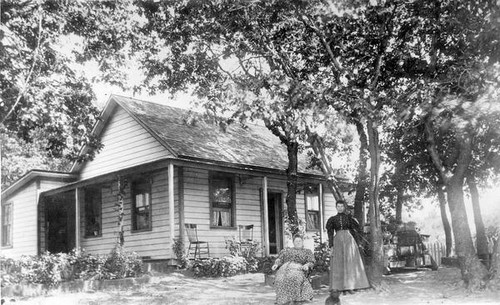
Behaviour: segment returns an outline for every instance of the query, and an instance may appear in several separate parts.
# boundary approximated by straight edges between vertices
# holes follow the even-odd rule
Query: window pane
[[[306,197],[307,210],[312,211],[319,211],[319,196],[316,194],[307,194]]]
[[[10,246],[12,243],[11,237],[12,225],[12,204],[4,204],[6,205],[2,205],[2,233],[1,240],[2,246]]]
[[[217,180],[219,179],[215,179],[214,178],[212,187],[213,191],[213,198],[214,202],[225,203],[231,203],[232,200],[231,195],[231,187],[229,179]]]
[[[307,229],[310,230],[315,230],[319,229],[320,225],[319,224],[319,213],[317,212],[308,212],[307,217]]]
[[[85,236],[97,236],[101,234],[101,189],[86,189],[85,192]]]
[[[210,182],[211,182],[210,188],[211,192],[211,206],[212,210],[211,219],[211,226],[220,226],[229,227],[234,224],[233,215],[233,210],[234,206],[233,199],[233,178],[229,176],[224,177],[218,176],[211,178]]]
[[[133,207],[133,213],[132,218],[133,230],[151,229],[150,200],[150,184],[141,181],[140,183],[133,183],[132,198],[134,198]]]

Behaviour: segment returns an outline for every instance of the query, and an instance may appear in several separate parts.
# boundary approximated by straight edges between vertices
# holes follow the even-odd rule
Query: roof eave
[[[40,170],[31,170],[28,172],[11,185],[5,190],[1,194],[2,199],[9,196],[28,183],[34,179],[39,177],[44,178],[61,179],[65,179],[69,180],[77,178],[77,175],[71,173],[54,171]]]

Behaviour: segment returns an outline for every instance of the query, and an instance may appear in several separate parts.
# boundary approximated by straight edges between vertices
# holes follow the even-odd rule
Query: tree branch
[[[445,185],[447,184],[450,178],[437,150],[437,146],[433,130],[431,121],[430,116],[426,116],[424,125],[427,136],[428,147],[427,148],[433,163],[435,166],[442,180]]]
[[[29,87],[29,83],[36,65],[41,43],[42,24],[43,16],[41,6],[39,2],[39,18],[38,27],[39,25],[38,32],[37,45],[34,51],[33,59],[32,64],[28,73],[24,81],[22,90],[19,93],[14,104],[2,120],[0,124],[3,124],[6,120],[13,112],[19,103]]]

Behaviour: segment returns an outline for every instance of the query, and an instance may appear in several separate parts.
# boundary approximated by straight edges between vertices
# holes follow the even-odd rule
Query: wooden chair
[[[197,224],[185,224],[186,232],[189,241],[188,254],[188,259],[192,254],[194,259],[198,258],[201,259],[205,255],[207,259],[210,255],[209,250],[209,243],[205,241],[201,241],[198,239],[197,228]]]
[[[238,226],[239,230],[239,239],[240,245],[242,250],[251,246],[253,242],[253,233],[254,225],[240,225]]]

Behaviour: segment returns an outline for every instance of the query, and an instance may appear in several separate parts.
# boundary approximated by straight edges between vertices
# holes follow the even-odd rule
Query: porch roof
[[[36,170],[31,170],[25,174],[6,189],[1,193],[2,200],[8,197],[24,186],[31,181],[37,178],[53,179],[57,179],[64,180],[70,182],[77,179],[77,175],[75,174],[64,172],[54,171],[40,170],[34,169]]]

